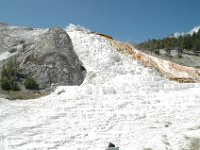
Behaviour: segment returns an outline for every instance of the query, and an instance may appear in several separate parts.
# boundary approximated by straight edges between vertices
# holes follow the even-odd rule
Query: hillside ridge
[[[124,54],[129,57],[143,63],[146,67],[152,68],[152,67],[157,69],[161,75],[169,79],[169,80],[173,80],[182,83],[196,83],[200,82],[200,69],[192,67],[190,67],[178,64],[169,60],[168,60],[154,56],[150,54],[145,53],[137,49],[130,44],[118,41],[119,40],[114,40],[111,36],[103,34],[97,34],[111,41],[112,46],[116,48],[120,53]]]

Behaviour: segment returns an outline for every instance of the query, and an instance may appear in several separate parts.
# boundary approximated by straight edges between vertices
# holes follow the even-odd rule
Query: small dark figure
[[[109,143],[108,146],[108,148],[113,147],[114,147],[116,146],[112,143]]]

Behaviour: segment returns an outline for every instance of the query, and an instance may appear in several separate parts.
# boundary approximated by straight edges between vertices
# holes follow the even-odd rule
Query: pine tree
[[[16,60],[9,60],[7,64],[5,65],[3,65],[1,73],[1,79],[0,77],[1,87],[2,89],[7,91],[12,90],[16,91],[19,90],[20,90],[20,89],[17,82],[17,78],[18,66]]]

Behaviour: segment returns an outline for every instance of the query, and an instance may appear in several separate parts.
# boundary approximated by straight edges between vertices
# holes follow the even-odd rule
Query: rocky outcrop
[[[40,89],[50,88],[52,84],[59,85],[79,85],[84,81],[86,71],[82,63],[78,58],[74,51],[73,47],[72,42],[69,36],[63,29],[55,28],[51,28],[48,30],[33,30],[2,25],[0,31],[4,36],[0,36],[0,41],[2,41],[1,46],[0,55],[6,52],[9,53],[14,53],[13,57],[15,57],[19,63],[19,73],[20,83],[23,83],[25,78],[29,76],[33,77],[39,84]],[[6,41],[10,41],[9,45]]]

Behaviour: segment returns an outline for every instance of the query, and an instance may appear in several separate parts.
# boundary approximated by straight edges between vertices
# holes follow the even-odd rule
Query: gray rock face
[[[28,76],[32,76],[38,82],[41,89],[49,88],[52,84],[59,85],[80,85],[83,81],[85,77],[85,69],[82,63],[78,58],[73,49],[73,45],[69,36],[63,29],[55,28],[50,28],[49,30],[45,30],[35,31],[33,28],[32,30],[25,28],[22,29],[18,28],[10,28],[4,25],[0,25],[0,33],[5,33],[0,38],[1,43],[0,52],[0,56],[4,52],[14,53],[16,57],[20,64],[19,75],[21,82]],[[6,41],[10,41],[9,45]]]

